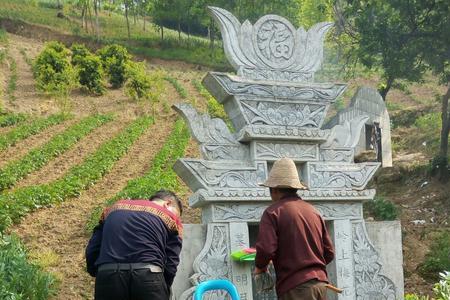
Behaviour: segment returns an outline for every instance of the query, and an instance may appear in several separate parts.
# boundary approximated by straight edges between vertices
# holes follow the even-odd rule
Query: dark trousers
[[[305,283],[299,285],[282,295],[279,299],[284,300],[327,300],[327,291],[326,284],[327,283],[315,280],[312,280]]]
[[[97,273],[95,284],[95,300],[169,300],[169,292],[164,278],[163,273],[153,273],[148,269],[137,269],[133,270],[102,270]]]

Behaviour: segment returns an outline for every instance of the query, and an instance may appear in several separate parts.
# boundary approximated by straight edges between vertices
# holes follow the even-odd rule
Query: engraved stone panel
[[[204,78],[203,82],[208,89],[212,91],[213,96],[215,96],[219,102],[224,102],[229,96],[248,96],[246,97],[256,96],[266,98],[275,98],[282,102],[288,100],[303,100],[314,101],[326,104],[334,101],[346,90],[346,84],[338,83],[331,84],[325,83],[318,83],[304,84],[285,82],[263,81],[258,81],[246,79],[236,76],[224,73],[215,72],[211,72]]]
[[[392,281],[385,276],[381,275],[381,265],[379,261],[379,257],[373,246],[368,240],[366,231],[363,222],[360,221],[353,224],[353,244],[355,272],[355,277],[356,299],[371,299],[394,300],[396,299],[396,290]]]
[[[245,117],[246,117],[248,124],[255,124],[276,125],[298,127],[320,128],[323,119],[324,119],[326,111],[324,106],[306,104],[286,103],[263,101],[243,101],[242,99],[241,103]]]
[[[328,220],[337,219],[362,219],[362,203],[323,203],[325,204],[317,203],[313,203],[314,207],[320,212],[324,219]]]
[[[320,151],[320,160],[322,161],[339,162],[345,162],[349,163],[353,162],[354,158],[354,150],[351,148],[321,148]]]
[[[288,143],[254,142],[254,156],[255,160],[261,160],[274,161],[284,157],[290,158],[297,162],[312,161],[318,160],[318,146],[313,144]]]
[[[375,172],[381,164],[377,163],[344,164],[321,163],[307,162],[307,166],[306,179],[308,188],[312,190],[315,189],[348,189],[363,190]]]
[[[274,70],[279,72],[272,72],[267,74],[271,80],[293,80],[312,79],[314,73],[320,67],[323,57],[323,41],[325,33],[331,28],[332,23],[326,22],[318,23],[306,31],[301,27],[297,30],[283,17],[272,15],[264,16],[253,25],[248,20],[241,24],[229,11],[216,7],[208,7],[220,27],[223,39],[225,54],[232,65],[241,75],[251,76],[254,72],[241,72],[242,69],[249,70]],[[281,78],[276,75],[281,73],[291,73],[294,75]],[[305,74],[299,77],[296,73]]]
[[[267,176],[266,163],[264,162],[258,162],[254,166],[243,164],[238,165],[233,163],[218,162],[212,161],[206,161],[195,159],[179,159],[174,166],[174,168],[180,177],[187,182],[194,191],[201,188],[205,189],[220,188],[248,188],[259,187],[259,183],[263,182]]]
[[[311,128],[302,128],[287,126],[279,126],[257,125],[252,125],[246,127],[241,131],[238,139],[242,142],[264,139],[265,140],[283,140],[306,141],[325,141],[329,133],[329,130],[322,130]]]

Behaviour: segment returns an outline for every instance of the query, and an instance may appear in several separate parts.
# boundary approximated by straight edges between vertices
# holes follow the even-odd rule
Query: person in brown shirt
[[[297,194],[297,190],[307,188],[300,182],[295,164],[291,159],[284,158],[275,162],[268,179],[263,185],[270,188],[271,199],[275,202],[265,210],[260,221],[258,237],[256,243],[255,275],[267,272],[268,264],[272,261],[275,269],[276,277],[276,290],[279,299],[284,300],[296,299],[325,300],[328,280],[325,266],[334,259],[334,248],[323,219],[317,210],[310,204],[302,200]]]

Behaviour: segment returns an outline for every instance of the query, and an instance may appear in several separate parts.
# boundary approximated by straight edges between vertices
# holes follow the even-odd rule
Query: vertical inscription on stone
[[[335,284],[345,291],[337,297],[340,300],[347,300],[354,299],[355,296],[354,291],[353,260],[352,243],[352,226],[350,220],[334,220],[334,226],[335,258],[336,272]]]
[[[252,294],[251,278],[252,274],[251,273],[250,264],[246,263],[232,262],[232,267],[233,281],[236,286],[241,297],[241,299],[253,299]],[[238,250],[249,247],[249,234],[248,227],[247,223],[243,222],[235,222],[229,224],[230,232],[230,247],[232,252]]]

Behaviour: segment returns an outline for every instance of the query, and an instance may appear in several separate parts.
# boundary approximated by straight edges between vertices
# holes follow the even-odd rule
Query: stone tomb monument
[[[363,127],[370,116],[360,115],[337,124],[332,129],[321,129],[329,106],[344,92],[346,84],[314,83],[314,74],[321,65],[323,53],[323,37],[333,24],[327,22],[316,24],[306,32],[303,28],[296,29],[283,17],[272,15],[263,16],[253,26],[248,20],[242,24],[228,11],[210,6],[211,13],[220,26],[225,52],[237,75],[210,72],[202,82],[215,98],[223,104],[234,128],[233,133],[224,121],[200,114],[188,104],[178,104],[175,109],[188,121],[193,136],[200,145],[202,159],[181,158],[174,166],[175,171],[193,191],[188,204],[202,209],[202,225],[187,225],[181,263],[173,289],[173,299],[191,299],[196,284],[209,279],[226,278],[234,282],[243,300],[260,299],[277,299],[274,292],[259,294],[252,289],[252,265],[232,262],[229,255],[232,251],[253,245],[257,231],[257,225],[264,210],[271,202],[268,189],[257,185],[265,180],[274,161],[282,157],[289,157],[295,161],[301,176],[309,189],[299,193],[303,199],[313,204],[327,221],[336,249],[336,258],[328,267],[331,282],[345,291],[339,296],[331,295],[330,299],[400,299],[403,289],[400,235],[391,234],[386,242],[381,227],[375,229],[379,248],[369,240],[362,214],[362,202],[373,199],[376,191],[365,187],[381,164],[377,162],[354,163],[354,152]],[[388,261],[393,255],[380,255],[376,250],[391,251],[395,248],[400,261]],[[222,292],[210,292],[207,299],[226,299]],[[387,261],[394,270],[390,278],[381,266]],[[398,223],[393,225],[399,233]]]

